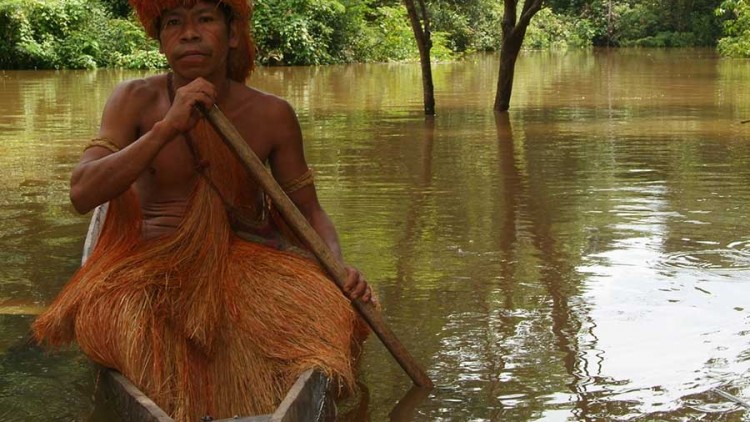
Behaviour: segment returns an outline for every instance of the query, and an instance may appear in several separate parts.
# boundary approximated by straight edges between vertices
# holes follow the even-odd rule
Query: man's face
[[[160,51],[165,54],[173,70],[177,73],[189,79],[193,79],[198,76],[209,77],[217,72],[226,72],[226,64],[229,48],[237,46],[238,38],[234,29],[229,27],[225,14],[214,2],[206,1],[200,1],[191,7],[183,7],[167,10],[161,16],[159,31]]]

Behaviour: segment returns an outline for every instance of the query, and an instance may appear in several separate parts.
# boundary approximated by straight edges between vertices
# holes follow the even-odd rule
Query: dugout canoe
[[[300,375],[279,406],[272,414],[260,415],[240,415],[227,419],[213,420],[213,422],[294,422],[302,421],[318,422],[334,420],[336,412],[336,407],[330,391],[331,384],[329,379],[319,371],[310,369]],[[124,422],[175,422],[172,418],[152,400],[119,372],[108,368],[101,368],[97,393],[100,399],[107,401]],[[82,262],[87,260],[96,243],[106,216],[107,203],[94,210],[85,241]]]

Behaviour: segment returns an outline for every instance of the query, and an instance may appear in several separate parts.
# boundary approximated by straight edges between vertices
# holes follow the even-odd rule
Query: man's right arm
[[[144,110],[156,110],[159,97],[158,92],[149,88],[149,82],[141,80],[128,82],[119,86],[108,100],[103,113],[99,136],[115,144],[120,150],[114,153],[103,147],[95,147],[87,149],[72,174],[70,197],[75,209],[80,213],[85,213],[97,206],[113,199],[125,192],[150,165],[161,149],[179,134],[188,131],[194,127],[201,115],[195,106],[200,103],[206,108],[213,107],[217,94],[214,86],[200,77],[188,84],[178,89],[173,103],[162,119],[154,124],[149,130],[137,139],[137,135],[140,131],[141,116]]]
[[[138,177],[150,164],[164,145],[179,133],[168,124],[161,121],[156,123],[149,131],[139,138],[134,139],[139,128],[140,114],[147,102],[154,99],[148,92],[145,81],[131,81],[117,87],[104,108],[100,130],[98,136],[116,145],[121,150],[114,152],[102,147],[93,147],[85,150],[79,163],[72,171],[70,197],[76,210],[83,214],[99,205],[115,198],[125,192]]]

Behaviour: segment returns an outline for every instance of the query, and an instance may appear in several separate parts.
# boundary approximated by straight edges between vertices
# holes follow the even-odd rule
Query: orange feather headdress
[[[230,79],[243,83],[254,67],[255,55],[255,46],[250,33],[249,24],[253,9],[251,0],[214,0],[218,3],[224,4],[231,9],[239,31],[239,43],[237,47],[230,50],[228,60],[228,75]],[[196,4],[200,0],[130,0],[130,4],[134,9],[147,34],[153,38],[158,39],[159,33],[158,25],[160,16],[166,10],[182,6],[190,7]]]

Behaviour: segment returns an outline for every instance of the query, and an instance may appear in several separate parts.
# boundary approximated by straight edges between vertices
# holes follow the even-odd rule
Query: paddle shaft
[[[236,154],[243,165],[271,198],[275,206],[295,233],[305,242],[342,291],[347,277],[347,271],[343,264],[332,252],[281,188],[266,167],[248,145],[233,125],[216,105],[210,109],[200,108],[208,120],[229,147]],[[354,307],[417,386],[431,388],[434,384],[386,324],[378,310],[370,303],[357,299],[351,302]]]

